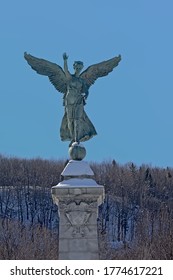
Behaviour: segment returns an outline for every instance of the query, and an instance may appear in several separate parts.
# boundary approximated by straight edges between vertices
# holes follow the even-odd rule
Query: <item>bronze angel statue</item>
[[[74,70],[74,74],[71,74],[68,69],[68,65],[67,63],[68,57],[66,53],[63,54],[64,66],[64,70],[58,65],[47,60],[35,57],[25,52],[24,57],[27,61],[30,66],[39,74],[47,76],[51,82],[59,92],[63,93],[63,103],[65,110],[61,125],[60,132],[60,136],[62,141],[70,141],[70,146],[75,142],[79,143],[82,141],[88,140],[92,137],[97,134],[94,126],[88,117],[84,109],[89,92],[89,88],[95,82],[97,78],[105,76],[113,70],[117,66],[121,59],[121,56],[115,57],[106,61],[89,66],[86,70],[81,73],[84,66],[82,61],[75,61],[73,65]]]

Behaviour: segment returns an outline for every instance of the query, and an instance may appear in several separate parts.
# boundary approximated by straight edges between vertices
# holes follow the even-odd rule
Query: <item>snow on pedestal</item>
[[[94,174],[92,170],[87,162],[83,161],[70,160],[66,166],[61,174],[63,176],[78,176],[82,175],[89,176],[94,176]]]
[[[57,186],[52,187],[52,196],[54,201],[58,206],[60,219],[59,228],[59,259],[78,260],[95,259],[99,259],[99,257],[97,227],[98,206],[104,201],[104,187],[97,184],[94,179],[94,174],[88,163],[84,161],[80,161],[70,160],[61,174],[63,179]]]

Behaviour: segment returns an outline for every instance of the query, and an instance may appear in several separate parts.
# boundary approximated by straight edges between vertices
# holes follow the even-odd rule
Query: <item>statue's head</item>
[[[73,65],[73,67],[75,71],[75,73],[80,73],[83,68],[84,67],[83,62],[79,61],[75,61]]]

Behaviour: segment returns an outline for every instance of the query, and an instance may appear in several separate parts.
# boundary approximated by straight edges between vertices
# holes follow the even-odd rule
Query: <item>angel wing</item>
[[[34,70],[39,74],[43,75],[48,76],[48,77],[50,81],[55,87],[59,92],[66,93],[67,91],[67,80],[65,74],[65,73],[61,67],[55,63],[53,63],[44,59],[37,58],[25,52],[24,55],[24,57],[28,63],[32,68]]]
[[[107,75],[118,65],[121,60],[121,56],[120,55],[117,57],[115,57],[106,61],[89,66],[86,70],[81,73],[80,77],[84,79],[89,89],[89,87],[95,82],[97,78],[102,77]]]

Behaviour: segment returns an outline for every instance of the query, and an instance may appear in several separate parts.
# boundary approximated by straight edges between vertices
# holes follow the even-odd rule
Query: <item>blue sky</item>
[[[0,53],[1,69],[0,98],[0,154],[28,158],[39,157],[51,159],[68,159],[68,142],[61,142],[59,135],[60,124],[63,115],[62,94],[58,93],[46,77],[36,74],[28,65],[23,57],[24,50],[35,56],[50,60],[62,66],[63,62],[62,55],[65,50],[69,56],[69,67],[72,73],[72,65],[74,60],[83,60],[85,67],[121,54],[122,60],[118,67],[106,77],[97,80],[95,84],[90,88],[90,94],[85,108],[89,117],[95,125],[98,135],[86,143],[87,155],[86,160],[99,162],[104,160],[108,161],[113,159],[122,164],[133,161],[136,165],[147,164],[163,167],[173,167],[173,81],[172,73],[173,57],[173,2],[169,0],[124,0],[63,1],[53,0],[49,1],[39,0],[26,1],[22,0],[5,0],[0,2],[0,35],[1,49]]]

